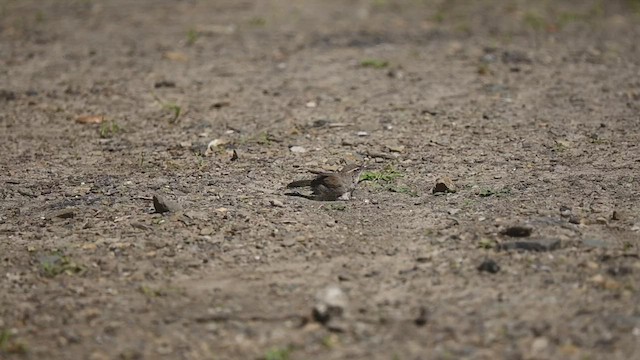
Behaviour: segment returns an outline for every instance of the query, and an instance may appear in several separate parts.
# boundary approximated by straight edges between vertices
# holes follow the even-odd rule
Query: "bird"
[[[312,195],[304,195],[297,193],[292,193],[288,195],[301,196],[312,200],[327,201],[338,201],[336,200],[346,201],[350,200],[353,192],[356,188],[359,182],[361,173],[366,169],[366,165],[348,164],[343,167],[339,172],[321,172],[317,174],[316,178],[308,180],[299,180],[291,182],[287,186],[289,189],[293,188],[310,187],[312,191]]]

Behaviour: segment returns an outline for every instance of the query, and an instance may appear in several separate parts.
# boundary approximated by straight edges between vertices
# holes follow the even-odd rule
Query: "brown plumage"
[[[286,188],[310,187],[313,195],[309,196],[300,195],[311,199],[324,201],[349,200],[358,183],[362,171],[364,170],[365,166],[352,164],[343,167],[339,172],[331,173],[319,173],[314,180],[302,180],[294,181],[288,184]]]

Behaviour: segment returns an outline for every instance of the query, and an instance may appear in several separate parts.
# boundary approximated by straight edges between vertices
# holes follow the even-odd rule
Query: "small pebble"
[[[510,226],[506,228],[501,231],[501,234],[504,235],[512,237],[526,237],[530,236],[532,232],[532,228],[528,226],[524,225],[516,225],[514,226]]]
[[[486,272],[494,274],[500,271],[500,267],[495,261],[490,259],[486,259],[477,267],[478,271],[482,272]]]
[[[456,189],[455,185],[452,180],[448,177],[442,177],[437,180],[435,185],[432,191],[434,194],[439,193],[455,193]]]
[[[304,147],[300,146],[292,146],[290,149],[291,152],[296,153],[305,153],[307,151]]]
[[[335,285],[331,285],[319,291],[316,295],[316,303],[313,309],[313,318],[320,323],[327,325],[331,322],[339,319],[343,317],[346,311],[348,304],[348,300],[347,296],[341,288]]]
[[[178,203],[168,199],[161,195],[155,194],[157,195],[153,195],[153,202],[154,208],[156,213],[160,213],[173,212],[180,210],[180,206]]]
[[[284,207],[284,203],[281,201],[277,199],[272,199],[269,201],[272,206],[276,207],[280,207],[280,208]]]

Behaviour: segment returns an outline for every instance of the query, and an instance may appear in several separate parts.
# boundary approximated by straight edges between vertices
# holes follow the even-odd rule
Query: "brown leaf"
[[[167,51],[164,55],[165,58],[172,61],[179,62],[187,62],[189,57],[185,54],[181,52],[171,51]]]
[[[98,124],[102,123],[105,119],[105,117],[101,115],[84,115],[76,118],[76,123],[85,124]]]

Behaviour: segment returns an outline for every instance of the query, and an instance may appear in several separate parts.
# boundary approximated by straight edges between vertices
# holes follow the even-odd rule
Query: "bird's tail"
[[[312,180],[299,180],[289,183],[287,186],[287,188],[294,188],[311,186],[312,182]]]

